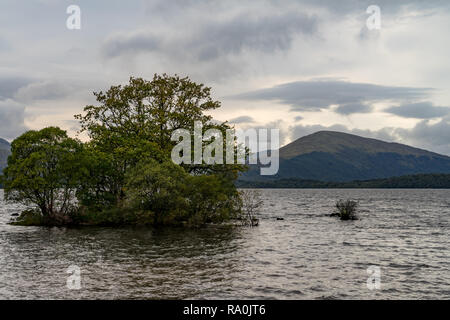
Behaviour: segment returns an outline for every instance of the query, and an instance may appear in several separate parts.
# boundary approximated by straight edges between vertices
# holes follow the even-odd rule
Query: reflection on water
[[[449,190],[263,190],[264,205],[259,228],[209,227],[203,230],[130,228],[50,228],[10,226],[6,224],[11,214],[21,210],[17,206],[0,203],[0,298],[47,299],[114,299],[168,299],[172,298],[189,299],[258,299],[298,299],[443,298],[450,298],[450,259],[449,240],[450,213]],[[361,221],[343,222],[327,216],[338,198],[352,198],[361,201]],[[67,269],[71,264],[81,267],[82,290],[70,290],[66,288]],[[367,290],[367,268],[372,265],[381,266],[381,291]]]

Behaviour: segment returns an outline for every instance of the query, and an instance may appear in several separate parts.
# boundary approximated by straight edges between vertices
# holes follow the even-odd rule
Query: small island
[[[171,152],[178,141],[173,141],[172,132],[178,128],[193,129],[194,122],[201,122],[204,131],[214,129],[223,132],[232,128],[227,122],[221,123],[213,120],[206,112],[220,107],[220,102],[211,99],[211,89],[186,78],[156,74],[150,82],[140,78],[130,78],[128,85],[113,86],[105,92],[94,93],[98,104],[86,106],[83,113],[74,117],[79,120],[81,129],[79,133],[87,135],[86,141],[69,137],[66,132],[57,127],[48,127],[38,131],[30,130],[14,140],[11,145],[11,154],[1,180],[5,190],[5,200],[24,204],[29,207],[12,223],[20,225],[93,225],[116,226],[126,225],[177,226],[199,226],[211,223],[250,219],[252,226],[254,217],[243,208],[248,195],[242,196],[234,184],[239,174],[247,168],[241,164],[176,164],[171,159]]]

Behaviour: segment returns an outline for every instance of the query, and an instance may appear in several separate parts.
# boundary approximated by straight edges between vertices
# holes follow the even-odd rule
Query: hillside
[[[286,159],[290,159],[313,152],[320,153],[318,152],[335,154],[344,152],[351,149],[370,154],[385,153],[394,153],[402,155],[429,156],[438,155],[424,150],[397,143],[390,143],[375,139],[361,137],[356,135],[348,134],[339,132],[325,131],[322,131],[303,137],[285,146],[280,149],[280,157]]]
[[[260,176],[258,166],[252,166],[250,170],[239,179],[253,181],[262,180],[297,179],[342,182],[348,181],[380,179],[399,176],[419,174],[442,173],[450,173],[450,157],[401,144],[382,141],[339,132],[322,131],[301,138],[285,146],[280,149],[280,168],[277,176]]]

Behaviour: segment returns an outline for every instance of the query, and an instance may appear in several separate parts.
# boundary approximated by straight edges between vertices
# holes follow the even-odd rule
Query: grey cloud
[[[45,80],[43,81],[39,81],[33,82],[29,84],[18,89],[14,95],[14,99],[21,102],[30,102],[36,100],[51,100],[58,99],[66,97],[71,94],[78,88],[78,85],[69,82],[63,81],[53,80],[49,81]]]
[[[178,14],[181,10],[183,12],[193,7],[197,8],[206,6],[211,5],[219,5],[221,2],[221,0],[173,0],[169,1],[165,0],[161,0],[159,1],[152,1],[145,3],[146,7],[146,12],[150,14],[157,12],[158,14],[169,15],[176,13]]]
[[[279,102],[291,106],[292,111],[315,111],[328,108],[333,105],[341,105],[369,104],[374,102],[389,101],[409,101],[419,99],[428,95],[432,89],[428,88],[397,87],[391,86],[385,86],[363,83],[355,83],[339,80],[313,80],[311,81],[300,81],[283,84],[270,88],[263,89],[245,93],[234,96],[235,99],[250,100],[270,100]],[[355,107],[344,107],[344,112]]]
[[[396,129],[396,133],[404,139],[408,141],[411,141],[419,146],[428,147],[434,151],[444,153],[450,156],[450,117],[447,117],[434,124],[426,120],[419,122],[416,126],[411,129],[407,129],[401,128]]]
[[[0,36],[0,51],[7,51],[11,49],[11,45],[10,42]]]
[[[358,40],[362,42],[367,42],[371,41],[372,42],[376,40],[380,39],[381,34],[380,30],[369,30],[364,24],[357,36],[357,40]]]
[[[449,2],[446,0],[429,0],[425,1],[421,0],[376,0],[378,1],[369,0],[278,0],[259,1],[258,4],[269,8],[275,8],[281,5],[296,5],[300,7],[315,8],[324,9],[333,14],[338,15],[353,15],[357,12],[365,13],[366,8],[370,5],[378,5],[382,10],[383,14],[389,15],[396,14],[400,11],[406,8],[413,10],[445,9],[449,7]],[[148,8],[148,12],[152,12],[156,11],[164,13],[177,12],[191,8],[202,8],[220,5],[222,1],[214,0],[175,0],[171,1],[163,0],[152,1]],[[228,7],[251,5],[256,2],[252,0],[227,0]]]
[[[373,106],[357,103],[352,103],[348,104],[344,104],[337,107],[335,111],[336,112],[343,115],[348,115],[356,113],[369,113],[373,110]]]
[[[279,131],[279,139],[280,147],[285,144],[289,138],[289,132],[288,128],[284,125],[284,121],[279,119],[268,123],[263,127],[261,128],[266,129],[270,130],[269,131],[272,129],[278,129]]]
[[[14,76],[4,76],[0,77],[0,100],[4,100],[6,99],[13,98],[19,89],[31,83],[32,83],[33,80],[29,78]]]
[[[191,22],[192,32],[186,31],[180,36],[175,36],[169,32],[165,34],[156,34],[146,31],[133,32],[128,34],[121,34],[111,35],[102,46],[101,51],[105,57],[110,58],[129,53],[156,52],[167,56],[189,58],[199,61],[207,61],[217,59],[223,56],[240,54],[245,50],[252,50],[267,53],[271,53],[277,50],[288,50],[295,36],[299,34],[313,35],[317,29],[317,18],[300,12],[289,12],[280,14],[258,15],[247,12],[227,19],[204,22]]]
[[[259,130],[263,130],[264,131],[268,133],[267,137],[267,141],[270,142],[270,137],[271,135],[270,130],[274,129],[278,129],[279,131],[279,140],[280,146],[284,145],[288,141],[290,134],[289,129],[290,131],[290,128],[283,120],[279,119],[264,124],[262,125],[257,125],[247,124],[241,125],[238,129],[246,130],[248,129],[252,129],[257,130],[259,138]]]
[[[289,138],[289,128],[286,126],[284,121],[280,119],[278,119],[265,124],[261,126],[256,127],[257,130],[261,129],[266,130],[268,130],[268,132],[273,129],[278,129],[279,131],[279,139],[280,147],[285,144],[286,144]],[[270,137],[271,133],[268,133],[268,137]]]
[[[379,1],[375,3],[370,1],[342,0],[264,0],[260,1],[234,0],[221,1],[217,0],[170,0],[140,1],[144,14],[148,16],[148,21],[136,21],[136,31],[131,31],[129,24],[121,24],[123,33],[114,32],[101,46],[100,50],[104,59],[123,57],[125,59],[115,61],[124,69],[134,68],[140,72],[161,72],[184,73],[199,78],[215,81],[221,81],[237,75],[246,78],[261,74],[270,74],[282,77],[284,73],[292,77],[292,72],[297,71],[309,76],[324,74],[338,74],[343,71],[339,66],[341,62],[346,63],[360,50],[348,52],[342,48],[346,41],[329,49],[329,39],[333,38],[334,29],[329,33],[331,25],[342,26],[347,21],[347,14],[361,23],[346,27],[350,37],[355,37],[361,29],[360,38],[373,39],[379,32],[367,30],[365,26],[366,8],[373,3],[381,6],[383,18],[388,15],[403,15],[409,12],[403,8],[414,10],[414,14],[423,9],[444,7],[445,2],[432,1],[428,4],[422,4],[423,1]],[[141,66],[142,60],[135,59],[136,65],[129,63],[129,58],[141,54],[146,54],[150,64]],[[371,68],[373,63],[368,61],[362,68]],[[361,63],[360,59],[356,59],[355,66]],[[284,53],[296,53],[292,55]]]
[[[130,53],[136,53],[152,51],[157,50],[161,45],[161,41],[157,35],[152,34],[144,32],[135,32],[128,34],[121,34],[113,35],[108,38],[103,45],[101,49],[102,53],[105,57],[112,58],[123,54]]]
[[[425,119],[438,118],[446,115],[450,113],[450,108],[446,107],[435,106],[430,102],[420,102],[418,103],[406,104],[398,106],[394,106],[384,110],[385,112],[393,114],[401,117],[408,118]]]
[[[248,116],[242,116],[229,120],[229,122],[234,124],[249,123],[253,123],[254,121],[254,119],[252,117]]]
[[[389,15],[396,14],[400,11],[407,8],[411,10],[425,10],[437,8],[444,9],[449,7],[448,1],[442,0],[432,0],[428,1],[418,0],[379,0],[375,1],[371,0],[341,0],[337,1],[333,0],[292,0],[298,3],[310,5],[314,7],[325,8],[329,11],[335,14],[344,15],[354,14],[356,12],[360,12],[365,13],[366,8],[370,5],[378,5],[381,9],[383,14]],[[274,0],[274,2],[278,2],[280,0]]]
[[[81,128],[80,122],[77,120],[65,120],[64,122],[68,128],[68,130],[74,132],[78,132]]]
[[[22,133],[27,130],[27,128],[24,123],[25,115],[25,108],[23,105],[16,102],[10,99],[6,100],[0,101],[0,137],[4,138],[8,140],[12,140]]]
[[[317,29],[317,18],[298,12],[289,12],[284,14],[272,15],[259,17],[248,14],[238,16],[228,21],[211,23],[203,28],[201,32],[196,35],[187,46],[194,50],[198,50],[198,58],[201,60],[209,60],[214,59],[221,55],[232,54],[238,54],[247,49],[270,53],[276,50],[286,50],[290,48],[294,36],[299,33],[310,35],[315,33]]]

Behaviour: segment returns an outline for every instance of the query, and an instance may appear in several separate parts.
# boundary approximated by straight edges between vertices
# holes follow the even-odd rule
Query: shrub
[[[188,182],[189,186],[186,195],[189,206],[189,219],[191,224],[195,221],[202,224],[211,223],[220,223],[228,220],[237,218],[240,212],[240,201],[238,192],[231,181],[219,175],[200,175],[198,176],[190,176]]]
[[[242,215],[241,217],[243,225],[256,226],[258,225],[259,221],[256,217],[257,213],[258,214],[263,203],[259,191],[246,189],[239,192],[242,203]]]
[[[219,223],[237,217],[240,210],[239,196],[232,180],[220,175],[191,175],[178,165],[169,160],[161,163],[152,159],[140,162],[127,176],[126,185],[127,198],[124,206],[136,210],[153,211],[152,224],[157,225],[175,225],[186,224],[192,226],[197,226],[209,223]]]
[[[356,220],[358,219],[357,214],[357,207],[359,206],[358,202],[350,200],[338,200],[335,205],[337,210],[337,212],[333,213],[332,216],[336,216],[340,217],[341,220]]]
[[[177,165],[170,161],[160,163],[152,158],[141,162],[126,175],[126,184],[127,198],[125,202],[125,207],[140,211],[148,211],[152,212],[152,223],[156,225],[178,224],[186,218],[187,212],[188,204],[184,194],[189,176],[182,167]]]
[[[29,209],[22,212],[21,213],[16,219],[16,220],[11,222],[12,225],[29,226],[39,226],[44,224],[44,219],[39,209]]]

